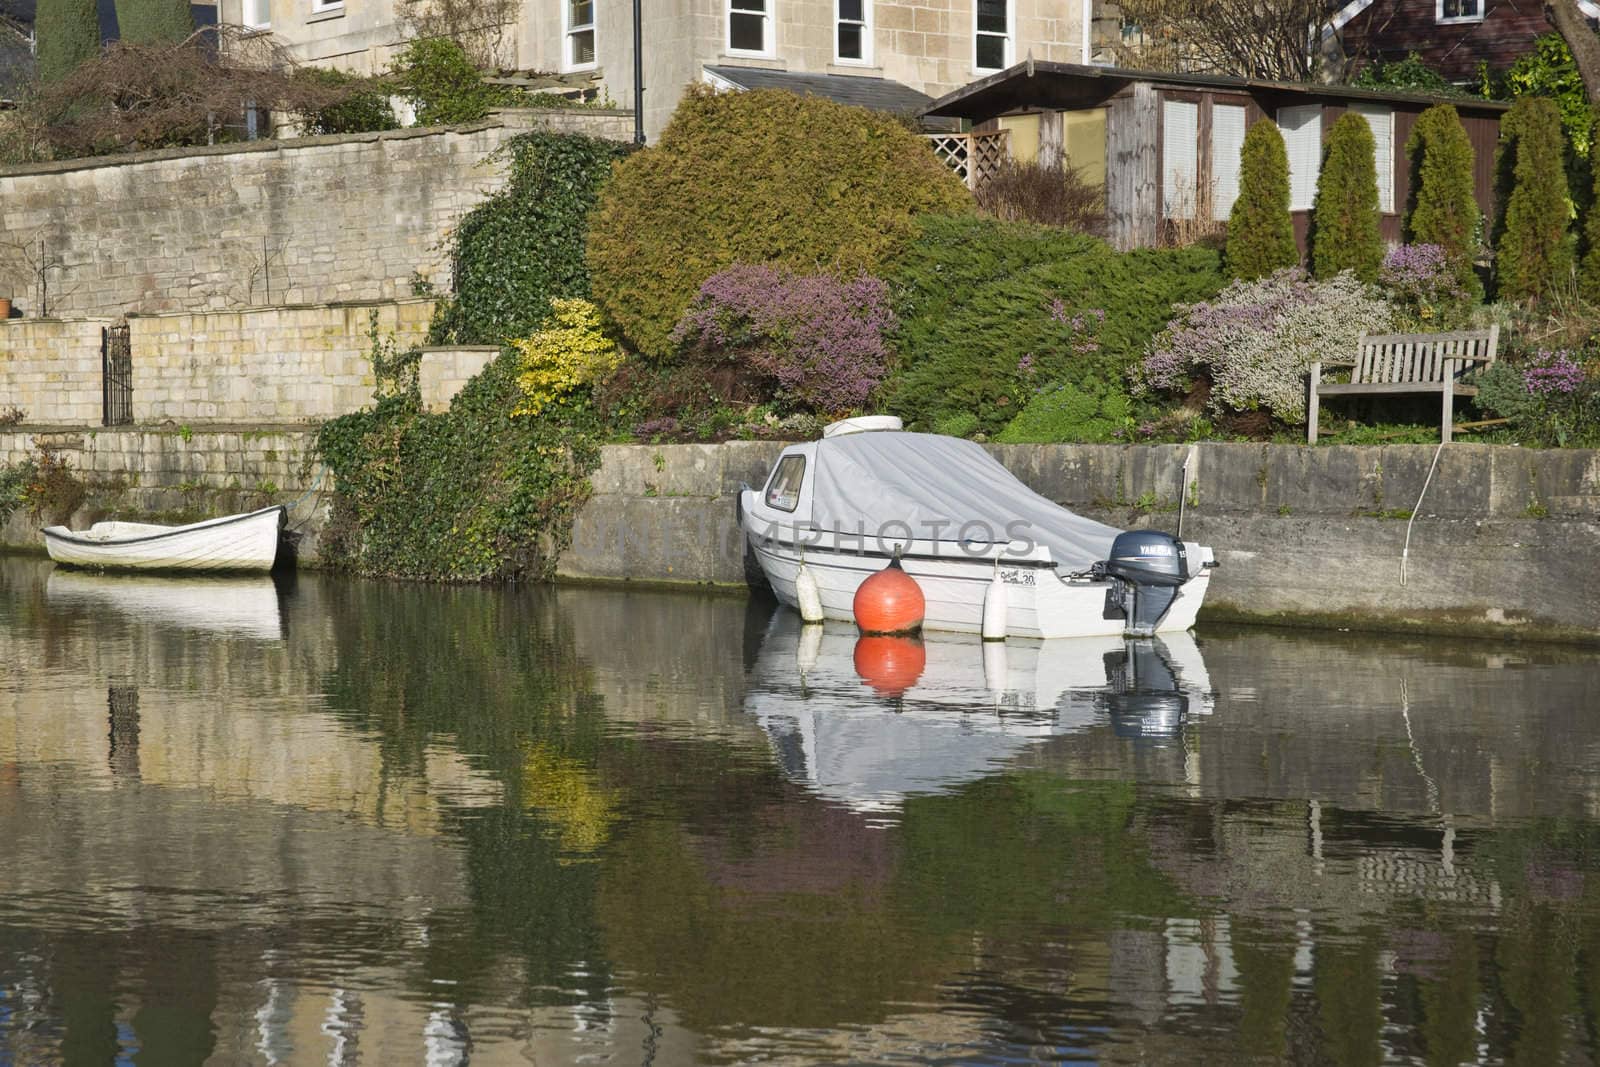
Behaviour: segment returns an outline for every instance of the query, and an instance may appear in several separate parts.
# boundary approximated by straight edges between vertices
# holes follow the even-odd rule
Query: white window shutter
[[[1216,220],[1227,221],[1239,191],[1239,176],[1243,142],[1246,130],[1247,110],[1245,106],[1214,104],[1212,110],[1212,149],[1213,215]]]
[[[1393,110],[1379,105],[1355,104],[1350,108],[1368,121],[1375,143],[1375,164],[1380,212],[1387,214],[1395,214],[1394,127]]]
[[[1290,176],[1290,211],[1307,211],[1313,208],[1322,155],[1321,124],[1321,104],[1279,108],[1277,115],[1277,123],[1284,139],[1287,152]]]
[[[1163,196],[1164,218],[1193,218],[1197,201],[1198,151],[1198,103],[1170,99],[1163,102]]]

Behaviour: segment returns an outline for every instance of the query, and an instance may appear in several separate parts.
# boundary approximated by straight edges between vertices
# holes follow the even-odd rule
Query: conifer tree
[[[1529,96],[1519,99],[1503,118],[1495,168],[1501,189],[1496,203],[1505,205],[1495,227],[1495,273],[1501,299],[1535,302],[1548,295],[1572,273],[1572,251],[1567,241],[1570,201],[1563,161],[1563,140],[1559,112],[1549,98]]]
[[[1592,302],[1600,303],[1600,121],[1597,121],[1590,140],[1590,161],[1594,179],[1594,192],[1584,225],[1585,251],[1579,270],[1580,289],[1584,297]]]
[[[194,32],[195,28],[189,0],[116,0],[120,40],[130,43],[176,43],[184,41]]]
[[[1458,283],[1475,298],[1481,297],[1481,286],[1472,265],[1477,253],[1477,230],[1481,216],[1474,194],[1475,152],[1454,106],[1440,103],[1424,111],[1418,118],[1406,146],[1412,178],[1405,227],[1406,238],[1409,242],[1434,244],[1443,247],[1454,268]]]
[[[1318,180],[1311,235],[1311,256],[1313,272],[1318,278],[1330,278],[1348,269],[1364,282],[1376,282],[1384,253],[1379,230],[1379,210],[1374,141],[1369,122],[1357,112],[1347,111],[1337,121],[1330,132]]]
[[[1277,270],[1298,264],[1299,258],[1289,211],[1289,179],[1287,154],[1281,134],[1272,120],[1258,120],[1247,132],[1242,146],[1238,194],[1230,215],[1225,253],[1226,268],[1232,277],[1248,280],[1268,275]]]
[[[100,48],[100,34],[96,0],[38,0],[34,23],[39,77],[46,82],[54,82],[63,78],[84,61],[98,55]]]

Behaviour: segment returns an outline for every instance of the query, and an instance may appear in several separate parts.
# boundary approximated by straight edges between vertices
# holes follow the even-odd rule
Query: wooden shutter
[[[1290,211],[1307,211],[1313,208],[1322,152],[1321,125],[1321,104],[1278,108],[1277,123],[1284,139],[1288,157],[1290,177]]]
[[[1212,110],[1212,149],[1213,215],[1216,220],[1227,220],[1238,194],[1242,146],[1246,130],[1247,107],[1238,105],[1214,104]]]
[[[1162,156],[1163,160],[1163,215],[1167,218],[1193,218],[1197,201],[1198,153],[1198,103],[1168,99],[1163,102],[1162,122],[1163,126]]]
[[[1380,211],[1386,214],[1395,214],[1394,127],[1394,118],[1392,109],[1380,105],[1366,104],[1353,104],[1350,109],[1363,116],[1368,121],[1375,143],[1375,162]]]

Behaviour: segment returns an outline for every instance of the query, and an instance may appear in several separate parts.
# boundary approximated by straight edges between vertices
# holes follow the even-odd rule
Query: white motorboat
[[[1136,743],[1165,744],[1214,707],[1214,692],[1198,646],[1187,632],[1140,639],[1101,638],[1048,641],[981,642],[970,636],[930,633],[920,637],[859,637],[853,628],[834,623],[804,627],[792,612],[775,614],[747,677],[745,708],[761,724],[784,775],[822,796],[861,812],[891,812],[910,794],[948,791],[1013,764],[1027,749],[1050,738],[1102,729]]]
[[[822,439],[785,448],[763,488],[740,493],[740,521],[750,549],[777,597],[792,607],[802,607],[796,590],[803,564],[815,584],[825,618],[851,621],[856,588],[896,556],[927,600],[924,629],[984,633],[985,605],[1004,636],[1041,638],[1135,636],[1184,631],[1193,626],[1215,564],[1212,549],[1155,530],[1122,531],[1068,511],[1027,488],[977,443],[939,435],[903,432],[893,417],[866,417],[829,425]]]
[[[96,523],[85,531],[72,531],[63,526],[46,527],[43,532],[49,556],[58,563],[90,568],[151,571],[270,572],[276,557],[287,510],[280,504],[253,512],[223,517],[181,526],[169,526],[112,521]]]

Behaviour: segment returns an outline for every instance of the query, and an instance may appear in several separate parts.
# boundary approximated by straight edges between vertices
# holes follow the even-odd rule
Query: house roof
[[[1074,110],[1099,106],[1130,83],[1149,82],[1171,87],[1230,90],[1258,94],[1274,94],[1332,101],[1366,100],[1423,104],[1450,103],[1463,113],[1498,114],[1510,106],[1499,102],[1311,83],[1293,83],[1215,75],[1137,71],[1119,68],[1029,60],[975,81],[936,100],[923,112],[924,116],[965,118],[977,122],[1028,109]]]
[[[802,94],[817,95],[842,103],[890,113],[912,115],[922,114],[933,102],[931,97],[899,82],[877,77],[824,74],[804,74],[760,68],[725,66],[705,66],[704,71],[725,88],[747,89],[778,88]]]

